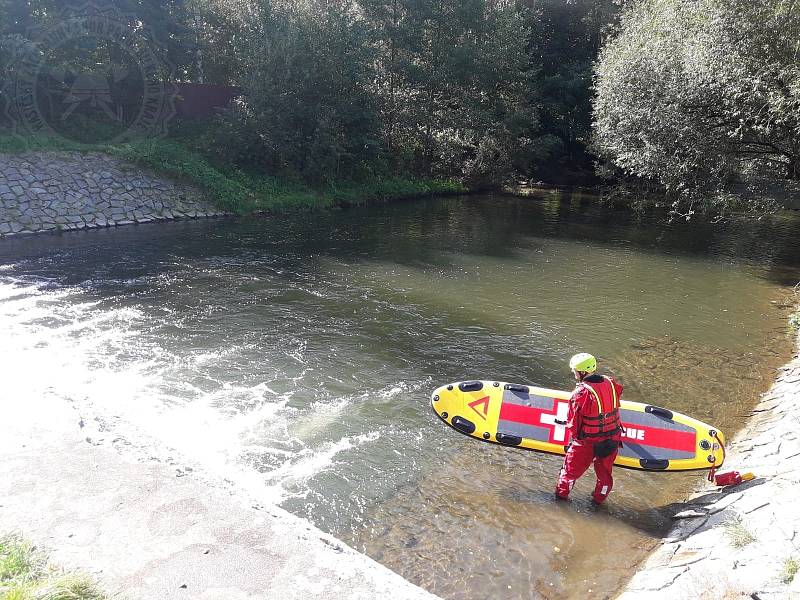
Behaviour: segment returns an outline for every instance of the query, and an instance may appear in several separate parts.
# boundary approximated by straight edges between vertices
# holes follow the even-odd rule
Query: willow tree
[[[604,46],[596,66],[594,114],[595,148],[600,155],[628,174],[660,183],[669,191],[689,199],[698,198],[737,179],[755,174],[800,179],[800,3],[795,0],[641,0],[630,3],[624,13],[619,34]]]

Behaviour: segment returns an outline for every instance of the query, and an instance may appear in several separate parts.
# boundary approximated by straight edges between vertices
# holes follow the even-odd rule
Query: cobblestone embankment
[[[696,490],[681,512],[675,515],[676,525],[670,534],[640,568],[618,600],[667,598],[677,600],[703,597],[771,600],[800,598],[800,573],[793,575],[800,562],[800,381],[800,357],[796,354],[794,360],[782,368],[777,381],[752,412],[747,425],[729,444],[727,460],[721,471],[754,472],[755,479],[736,486],[718,488],[709,483]]]
[[[223,214],[206,201],[199,190],[191,186],[161,178],[127,162],[102,154],[33,152],[21,155],[0,155],[0,237],[9,235],[50,231],[64,231],[122,225],[180,218],[192,218],[218,216]]]

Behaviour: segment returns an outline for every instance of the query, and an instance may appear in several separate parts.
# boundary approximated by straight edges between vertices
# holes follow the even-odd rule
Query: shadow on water
[[[571,195],[549,194],[540,199],[486,195],[401,202],[374,208],[358,208],[294,216],[220,219],[173,223],[166,227],[156,224],[108,230],[98,230],[37,237],[35,245],[22,237],[4,240],[0,254],[10,260],[32,258],[53,252],[66,258],[73,251],[90,256],[95,252],[107,253],[106,244],[113,243],[116,257],[135,256],[139,259],[114,264],[118,276],[141,277],[169,270],[175,259],[204,261],[211,254],[240,265],[267,253],[283,256],[283,264],[312,268],[321,255],[348,261],[380,259],[408,267],[426,269],[450,266],[453,253],[510,259],[533,240],[555,238],[583,241],[673,255],[708,256],[748,263],[773,282],[792,285],[799,280],[800,248],[795,234],[799,217],[791,211],[756,219],[734,218],[716,225],[700,221],[667,224],[654,219],[640,219],[628,212],[600,206],[592,197],[577,191]],[[66,262],[60,264],[64,284],[78,283],[80,271]],[[297,273],[289,269],[281,274],[289,279]],[[96,254],[98,269],[104,257]]]

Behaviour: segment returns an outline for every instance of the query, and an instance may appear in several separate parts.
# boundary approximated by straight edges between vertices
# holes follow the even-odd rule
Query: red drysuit
[[[567,498],[576,480],[584,473],[593,462],[597,480],[592,499],[598,504],[603,503],[613,488],[612,468],[620,444],[622,429],[619,419],[619,399],[623,390],[623,386],[610,378],[592,374],[584,378],[577,386],[570,399],[567,425],[571,434],[572,441],[567,451],[556,489],[557,496],[563,499]]]

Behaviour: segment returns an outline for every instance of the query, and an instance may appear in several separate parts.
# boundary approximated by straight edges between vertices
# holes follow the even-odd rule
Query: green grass
[[[41,565],[35,554],[34,550],[30,545],[23,541],[13,537],[6,536],[0,539],[0,586],[8,581],[12,581],[27,577],[28,575],[38,573],[41,569]]]
[[[78,573],[65,573],[47,565],[46,555],[18,536],[0,536],[0,600],[106,600],[106,596],[92,579],[86,575]]]
[[[121,145],[104,147],[102,150],[118,157],[165,174],[187,181],[205,190],[213,202],[220,208],[227,211],[246,213],[257,209],[257,200],[252,190],[245,187],[239,182],[223,174],[198,153],[190,151],[177,142],[156,139],[136,141]]]
[[[781,581],[785,584],[789,584],[793,581],[795,576],[800,568],[800,561],[793,558],[789,558],[784,561],[783,568],[781,574]]]
[[[214,202],[222,209],[240,213],[261,211],[272,212],[359,205],[374,201],[382,201],[412,197],[436,193],[463,193],[467,189],[455,182],[426,179],[379,177],[363,182],[341,182],[319,186],[313,186],[287,178],[277,177],[261,173],[247,173],[231,168],[219,168],[213,165],[203,156],[178,142],[170,140],[146,140],[106,149],[112,154],[133,162],[188,181],[206,190]]]
[[[732,546],[736,548],[741,548],[755,541],[756,539],[755,535],[746,527],[740,517],[737,517],[730,520],[725,524],[726,534]]]
[[[19,154],[28,151],[89,151],[101,147],[97,145],[88,145],[70,141],[56,136],[39,135],[22,138],[22,137],[4,134],[0,134],[0,153],[11,154]]]
[[[362,182],[346,181],[316,186],[284,177],[277,177],[261,173],[244,173],[228,165],[216,166],[200,153],[175,140],[165,139],[139,140],[117,145],[95,144],[82,144],[54,137],[39,136],[22,139],[7,135],[0,135],[0,153],[18,154],[28,150],[49,151],[104,152],[163,174],[184,180],[205,190],[210,200],[223,210],[243,214],[255,212],[282,212],[364,204],[374,201],[383,201],[415,197],[430,194],[446,194],[463,193],[467,191],[463,185],[454,181],[406,177],[378,176]]]

